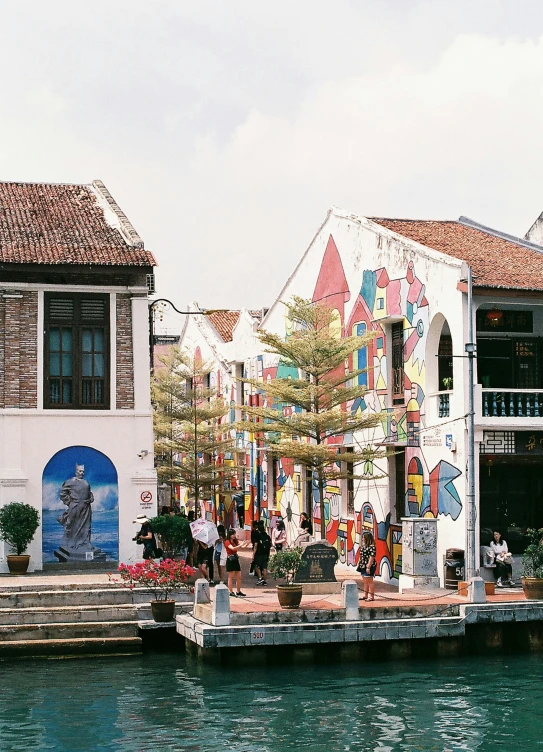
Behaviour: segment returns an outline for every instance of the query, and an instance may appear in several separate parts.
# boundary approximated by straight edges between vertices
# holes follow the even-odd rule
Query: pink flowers
[[[131,565],[121,563],[118,568],[122,586],[131,589],[140,587],[152,594],[156,600],[167,600],[169,594],[183,589],[190,589],[187,582],[194,574],[196,570],[188,565],[182,560],[177,561],[166,559],[158,564],[153,560],[148,560]]]

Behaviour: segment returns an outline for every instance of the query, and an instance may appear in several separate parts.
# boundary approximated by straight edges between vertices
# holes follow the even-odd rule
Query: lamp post
[[[154,316],[155,308],[160,304],[171,307],[175,312],[181,315],[197,315],[208,316],[214,313],[227,312],[231,309],[203,309],[184,311],[178,309],[169,299],[159,298],[149,304],[148,320],[149,336],[149,353],[151,374],[154,370]]]
[[[478,568],[476,564],[476,509],[475,476],[475,436],[474,413],[474,363],[476,355],[476,345],[474,341],[473,318],[473,283],[471,266],[467,266],[467,303],[468,325],[468,342],[464,345],[468,360],[468,405],[467,438],[468,449],[467,454],[467,483],[466,506],[466,546],[465,575],[467,583],[470,602],[485,602],[486,598],[484,582],[478,575]]]

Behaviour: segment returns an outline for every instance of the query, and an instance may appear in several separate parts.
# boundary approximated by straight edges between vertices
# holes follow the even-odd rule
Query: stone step
[[[137,637],[138,633],[137,621],[112,621],[108,622],[65,622],[37,624],[0,625],[0,642],[47,640],[65,640],[70,641],[75,639]]]
[[[85,606],[77,605],[51,607],[15,608],[0,608],[0,626],[27,624],[34,624],[104,622],[134,621],[139,618],[137,606],[131,604],[116,605]]]
[[[88,606],[133,604],[148,603],[151,597],[148,592],[141,589],[130,590],[121,588],[109,588],[103,589],[95,587],[91,589],[84,589],[34,590],[0,592],[0,608],[31,608],[67,606],[74,605]],[[193,601],[193,596],[187,592],[183,592],[170,596],[177,601],[188,603]]]
[[[72,655],[119,655],[136,654],[142,652],[142,641],[140,637],[83,637],[85,638],[62,639],[43,639],[0,641],[0,657],[15,656],[29,656]]]

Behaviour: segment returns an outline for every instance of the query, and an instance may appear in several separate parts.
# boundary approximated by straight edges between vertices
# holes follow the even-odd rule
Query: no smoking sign
[[[151,508],[153,499],[153,495],[151,491],[147,490],[148,491],[142,491],[140,495],[140,505],[142,510],[147,510]]]

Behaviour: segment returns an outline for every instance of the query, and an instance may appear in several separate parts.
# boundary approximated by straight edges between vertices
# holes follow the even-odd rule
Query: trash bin
[[[460,549],[453,548],[446,550],[444,566],[445,570],[445,589],[458,590],[458,583],[464,580],[464,569],[465,565],[464,550]]]

